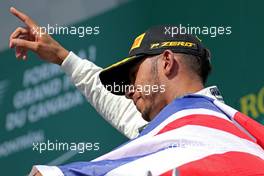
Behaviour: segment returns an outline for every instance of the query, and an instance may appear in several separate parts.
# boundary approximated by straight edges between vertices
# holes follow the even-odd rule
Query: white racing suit
[[[106,90],[100,81],[99,74],[102,69],[93,63],[85,59],[82,59],[76,55],[72,52],[71,52],[64,61],[61,66],[63,70],[70,78],[74,84],[85,97],[88,101],[97,111],[103,118],[127,137],[131,139],[139,135],[139,130],[147,124],[147,123],[141,116],[140,112],[136,108],[132,100],[128,99],[123,96],[114,95]],[[204,89],[196,93],[203,95],[222,101],[222,97],[219,92],[216,86],[212,86]]]

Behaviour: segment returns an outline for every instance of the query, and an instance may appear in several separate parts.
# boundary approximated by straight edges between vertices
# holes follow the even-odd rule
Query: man
[[[113,94],[124,95],[133,100],[137,109],[145,120],[150,122],[137,138],[109,153],[90,162],[76,163],[58,167],[37,166],[33,168],[32,173],[39,171],[44,175],[168,175],[174,175],[178,173],[182,175],[249,175],[264,174],[264,153],[262,147],[263,127],[252,122],[258,131],[249,132],[248,126],[243,126],[242,120],[248,119],[231,108],[212,98],[222,98],[215,88],[204,89],[204,84],[210,71],[210,59],[208,50],[204,48],[198,39],[190,35],[178,35],[171,37],[164,33],[164,27],[154,27],[136,38],[128,58],[100,72],[100,79],[106,88],[110,87]],[[35,51],[43,58],[53,63],[64,64],[68,67],[74,67],[74,61],[69,60],[69,53],[49,36],[41,37],[32,34],[30,30],[18,28],[10,37],[10,47],[17,47],[16,57],[26,58],[27,49]],[[108,98],[116,106],[115,100],[126,103],[120,105],[124,105],[136,112],[130,107],[131,103],[109,93],[104,89],[100,89],[104,100]],[[12,8],[11,12],[17,16],[27,24],[29,28],[36,28],[36,24],[29,18]],[[121,107],[99,107],[99,112],[106,116],[110,110],[122,110]],[[121,127],[119,123],[113,123],[115,119],[107,118],[117,127]],[[93,91],[82,87],[86,95]],[[134,137],[138,134],[129,132],[129,136]],[[112,90],[118,84],[119,91]],[[209,90],[208,96],[200,96]],[[132,124],[145,124],[137,121]],[[135,129],[134,126],[126,129]],[[243,164],[247,162],[255,164]],[[93,81],[94,77],[88,79]],[[72,74],[77,74],[74,70]],[[234,164],[241,161],[242,163]],[[124,127],[128,126],[124,123]]]
[[[99,79],[99,74],[102,69],[87,60],[83,60],[73,53],[68,51],[64,48],[50,36],[47,34],[38,35],[32,32],[40,27],[30,18],[23,13],[12,7],[10,10],[12,14],[18,17],[21,21],[25,23],[26,28],[18,27],[10,36],[10,41],[9,46],[16,49],[16,57],[20,59],[26,59],[28,50],[34,51],[43,59],[48,62],[59,64],[64,71],[71,79],[77,88],[84,94],[87,99],[96,110],[110,123],[122,133],[131,139],[139,135],[138,129],[141,129],[148,123],[141,118],[141,114],[137,110],[132,101],[122,96],[118,96],[111,94],[106,90],[104,88]],[[222,96],[216,96],[220,93],[214,85],[198,93],[214,98],[222,99]]]

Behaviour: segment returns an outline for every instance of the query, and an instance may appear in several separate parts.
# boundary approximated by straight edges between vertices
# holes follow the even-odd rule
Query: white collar
[[[224,103],[223,97],[222,96],[218,88],[216,87],[218,86],[212,86],[205,88],[193,94],[197,94],[209,97],[220,101]]]

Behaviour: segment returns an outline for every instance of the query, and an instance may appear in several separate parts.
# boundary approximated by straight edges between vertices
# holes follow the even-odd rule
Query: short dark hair
[[[212,66],[210,60],[210,58],[201,58],[201,57],[188,54],[182,54],[183,58],[183,62],[195,73],[199,76],[204,86],[207,81],[207,79],[212,70]]]

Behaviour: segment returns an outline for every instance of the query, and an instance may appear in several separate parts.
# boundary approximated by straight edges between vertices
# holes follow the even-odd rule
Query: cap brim
[[[125,93],[125,85],[128,85],[129,83],[129,71],[135,64],[139,62],[144,55],[136,55],[138,56],[134,56],[126,58],[104,69],[100,72],[99,77],[102,83],[107,90],[114,94],[119,95],[124,95]]]

